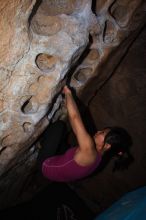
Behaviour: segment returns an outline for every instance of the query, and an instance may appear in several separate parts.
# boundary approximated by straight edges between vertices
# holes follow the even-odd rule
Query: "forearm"
[[[82,121],[79,110],[73,97],[72,94],[66,94],[66,104],[69,120],[70,122],[73,130],[76,135],[77,132],[77,125],[76,121]]]
[[[64,91],[66,102],[66,106],[68,113],[69,120],[71,124],[71,126],[75,135],[76,135],[78,143],[81,149],[85,150],[87,147],[88,149],[92,147],[93,143],[91,136],[87,132],[82,120],[78,107],[73,97],[70,88],[69,90],[67,86],[64,87]]]
[[[84,137],[85,137],[89,139],[89,135],[88,132],[87,132],[85,127],[81,116],[77,105],[72,95],[73,94],[68,94],[68,96],[66,98],[66,105],[68,113],[70,123],[73,130],[76,136],[79,143],[81,142],[80,139],[82,139],[83,142],[86,139],[82,138],[84,139],[81,138]]]
[[[80,117],[80,113],[76,103],[71,93],[70,94],[66,94],[66,105],[68,113],[69,118],[72,119],[75,117]]]

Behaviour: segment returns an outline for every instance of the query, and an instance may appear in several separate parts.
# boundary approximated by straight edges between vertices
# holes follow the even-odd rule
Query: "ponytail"
[[[113,171],[114,172],[118,170],[122,170],[120,171],[128,169],[129,166],[134,160],[133,156],[129,153],[131,152],[126,151],[128,152],[123,153],[120,155],[116,155],[116,158],[114,162]]]
[[[128,132],[123,128],[119,127],[108,127],[110,130],[106,136],[105,139],[105,143],[107,143],[111,145],[110,152],[109,152],[111,157],[116,157],[113,169],[113,171],[120,170],[128,169],[129,165],[133,162],[134,159],[132,155],[131,155],[129,150],[132,145],[132,139]]]

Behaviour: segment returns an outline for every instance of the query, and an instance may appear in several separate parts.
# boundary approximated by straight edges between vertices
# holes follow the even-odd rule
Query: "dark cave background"
[[[9,219],[13,217],[16,219],[43,219],[47,214],[47,219],[57,219],[57,212],[61,213],[59,219],[66,219],[66,215],[64,210],[67,210],[69,217],[67,219],[82,220],[91,219],[103,211],[127,192],[131,191],[142,186],[146,185],[146,134],[145,136],[146,130],[146,25],[140,33],[127,52],[126,56],[121,61],[118,67],[107,81],[90,101],[88,106],[93,119],[97,128],[99,129],[109,125],[112,126],[116,125],[124,127],[128,130],[132,137],[133,143],[131,150],[135,160],[126,170],[113,172],[112,170],[114,162],[114,157],[105,168],[100,171],[97,171],[86,179],[78,181],[68,184],[48,183],[47,188],[41,192],[31,201],[10,209],[2,211],[0,215],[0,219]],[[86,93],[90,93],[90,88],[86,88]],[[61,207],[69,207],[66,209]]]
[[[97,171],[93,176],[72,185],[77,193],[81,196],[88,205],[90,209],[97,213],[100,212],[110,206],[113,202],[117,200],[125,193],[133,190],[146,184],[146,138],[145,134],[146,130],[146,27],[145,25],[139,34],[136,39],[128,50],[126,56],[124,56],[120,63],[110,78],[101,88],[93,98],[89,101],[89,110],[97,128],[100,129],[107,126],[120,126],[126,128],[132,137],[133,144],[131,148],[131,152],[134,158],[134,161],[127,170],[112,172],[115,159],[113,158],[106,167],[99,172]],[[86,93],[90,93],[90,89],[87,88]]]

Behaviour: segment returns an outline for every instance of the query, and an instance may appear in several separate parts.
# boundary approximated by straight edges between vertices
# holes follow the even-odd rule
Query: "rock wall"
[[[103,84],[112,72],[112,68],[116,66],[132,40],[142,27],[145,16],[143,9],[142,1],[101,0],[93,1],[86,0],[82,1],[72,0],[45,0],[41,1],[31,0],[26,1],[22,0],[0,0],[0,20],[1,24],[0,41],[0,141],[0,186],[1,196],[0,200],[1,208],[5,207],[17,201],[18,195],[23,194],[25,183],[33,170],[38,152],[38,148],[33,144],[53,118],[58,117],[64,112],[60,107],[62,98],[61,93],[62,86],[67,82],[75,88],[79,96],[90,87],[90,80],[95,76],[98,80],[94,90],[98,89],[99,85]],[[112,55],[119,52],[111,69],[105,68],[105,64],[109,62]],[[91,97],[87,96],[86,101]],[[104,72],[100,71],[104,68]],[[121,50],[118,49],[121,45]]]

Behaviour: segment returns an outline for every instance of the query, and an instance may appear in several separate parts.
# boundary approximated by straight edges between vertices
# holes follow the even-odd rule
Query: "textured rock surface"
[[[26,180],[32,172],[37,155],[38,150],[33,143],[46,127],[54,116],[54,113],[59,109],[62,98],[60,94],[63,83],[70,78],[70,85],[76,88],[79,95],[85,88],[89,86],[90,79],[96,76],[99,76],[99,86],[103,83],[112,71],[99,72],[112,54],[118,50],[120,45],[124,42],[124,46],[116,58],[115,62],[112,66],[113,69],[124,54],[126,49],[134,37],[141,27],[144,19],[144,14],[141,7],[142,1],[115,1],[111,0],[103,1],[77,1],[73,0],[67,1],[52,0],[48,1],[25,0],[4,1],[0,0],[0,19],[1,23],[0,42],[0,141],[0,185],[1,197],[0,201],[1,207],[5,207],[17,199],[17,195],[20,195],[23,191]],[[94,89],[98,90],[98,83]],[[124,38],[128,39],[125,44]],[[87,102],[90,97],[87,96]],[[77,67],[72,69],[75,65]]]

